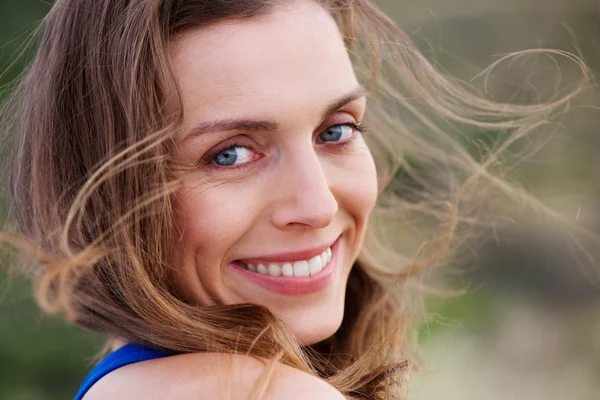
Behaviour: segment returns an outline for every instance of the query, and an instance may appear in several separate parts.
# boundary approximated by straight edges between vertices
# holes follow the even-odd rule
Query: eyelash
[[[248,148],[247,143],[242,143],[240,139],[232,141],[234,142],[229,143],[225,146],[214,151],[209,153],[205,159],[202,164],[209,166],[216,169],[230,169],[228,170],[234,169],[241,168],[245,166],[244,164],[237,166],[230,166],[226,167],[215,164],[214,159],[217,155],[228,150],[233,149],[237,147],[241,147]]]
[[[355,131],[361,134],[365,134],[368,130],[362,122],[349,122],[347,123],[335,124],[325,129],[325,130],[333,128],[339,126],[348,126],[352,127]],[[339,147],[342,147],[346,145],[351,143],[356,136],[355,134],[352,138],[341,143],[336,144],[332,144]],[[338,142],[333,142],[336,143]]]
[[[243,147],[248,148],[247,143],[243,143],[239,140],[235,140],[231,143],[229,143],[225,146],[209,153],[202,163],[216,169],[224,169],[231,170],[246,167],[246,163],[236,166],[220,166],[214,163],[214,158],[219,154],[225,151],[233,149],[237,147]],[[321,132],[339,126],[350,126],[357,132],[362,134],[368,132],[368,130],[362,122],[346,122],[348,123],[335,124],[330,126]],[[350,144],[356,137],[356,134],[352,138],[341,143],[334,144],[331,146],[344,147]]]

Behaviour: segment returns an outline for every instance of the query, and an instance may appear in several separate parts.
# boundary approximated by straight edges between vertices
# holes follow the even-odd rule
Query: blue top
[[[134,344],[128,344],[107,355],[101,362],[97,364],[87,376],[81,386],[74,400],[81,400],[86,393],[96,382],[109,373],[121,367],[137,362],[156,359],[171,355],[169,354]]]

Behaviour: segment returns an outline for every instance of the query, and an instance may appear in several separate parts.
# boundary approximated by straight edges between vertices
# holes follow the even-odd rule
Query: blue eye
[[[345,141],[352,138],[353,132],[355,128],[352,124],[342,124],[340,125],[335,125],[330,127],[318,135],[323,142],[334,142]]]
[[[243,164],[252,161],[253,156],[251,151],[245,147],[239,146],[235,146],[224,150],[215,155],[213,158],[214,161],[217,165],[226,167],[229,166]]]

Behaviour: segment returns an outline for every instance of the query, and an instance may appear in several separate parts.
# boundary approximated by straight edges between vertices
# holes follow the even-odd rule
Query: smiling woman
[[[444,119],[484,129],[514,130],[513,138],[522,137],[584,88],[588,73],[583,64],[581,85],[552,103],[520,106],[492,103],[445,79],[428,64],[403,32],[366,0],[210,0],[58,0],[47,17],[37,55],[4,115],[5,126],[14,127],[12,205],[21,233],[1,238],[37,258],[36,295],[43,308],[106,336],[113,351],[92,370],[75,399],[242,398],[403,399],[415,335],[411,307],[423,297],[414,283],[431,267],[444,262],[459,235],[460,224],[479,211],[480,199],[496,189],[510,195],[511,189],[468,155],[460,139],[448,134],[433,121]],[[434,229],[407,258],[399,249],[405,245],[396,240],[399,224],[416,211],[427,216]],[[427,168],[410,169],[404,157],[415,159]],[[413,182],[404,188],[398,171]]]
[[[248,21],[236,21],[188,31],[174,38],[171,50],[175,77],[181,90],[183,113],[180,158],[183,185],[173,193],[176,219],[181,236],[173,255],[177,268],[174,272],[174,281],[187,301],[206,305],[248,303],[262,305],[283,319],[301,345],[314,344],[331,336],[339,327],[343,317],[345,289],[350,269],[360,250],[368,218],[377,197],[376,171],[372,157],[358,127],[365,114],[365,95],[358,83],[336,23],[325,9],[311,2],[300,2]]]

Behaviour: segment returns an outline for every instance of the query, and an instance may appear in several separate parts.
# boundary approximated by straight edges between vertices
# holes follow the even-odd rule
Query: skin
[[[187,33],[173,41],[172,53],[176,76],[182,89],[184,124],[179,146],[185,173],[185,186],[174,195],[177,222],[181,226],[182,237],[173,247],[173,256],[180,268],[174,278],[186,300],[202,305],[244,303],[263,304],[284,319],[302,343],[311,344],[332,335],[341,324],[347,278],[361,246],[367,221],[376,199],[377,185],[373,159],[360,133],[346,127],[346,144],[319,141],[320,134],[333,125],[361,121],[365,111],[365,98],[357,94],[358,84],[336,25],[326,11],[311,3],[298,3],[293,6],[256,19],[224,23]],[[245,398],[264,369],[264,363],[254,358],[239,354],[191,353],[136,363],[120,368],[103,377],[85,396],[86,400],[114,398],[149,399]],[[253,284],[233,273],[232,261],[276,253],[303,250],[329,243],[340,236],[337,272],[331,285],[322,291],[308,295],[291,296],[272,293]],[[335,388],[318,378],[282,364],[277,363],[264,399],[340,400],[344,398]],[[186,134],[197,126],[221,118],[240,118],[272,121],[278,129],[219,131],[186,138]],[[243,162],[238,168],[220,167],[213,162],[215,154],[235,140]],[[340,106],[324,119],[322,114],[332,103],[352,93],[354,99]]]
[[[185,168],[184,185],[174,196],[176,218],[182,234],[173,248],[176,265],[180,266],[174,278],[186,300],[201,305],[248,303],[264,305],[284,320],[303,344],[311,344],[332,336],[343,319],[345,290],[349,273],[361,247],[367,222],[376,200],[377,186],[374,162],[361,133],[348,124],[343,127],[342,140],[325,142],[323,133],[333,126],[360,122],[364,116],[366,104],[336,24],[325,9],[309,2],[301,2],[252,20],[230,21],[187,32],[173,40],[172,57],[175,74],[181,88],[184,115],[183,128],[178,138],[182,164]],[[277,253],[309,249],[333,242],[340,236],[337,270],[331,285],[317,293],[295,296],[274,293],[255,285],[234,272],[232,262]],[[251,129],[213,130],[198,134],[198,127],[206,127],[218,120],[238,118],[269,122]],[[236,145],[237,165],[219,166],[214,158],[231,145]],[[350,99],[323,119],[323,112],[341,98]]]
[[[183,400],[214,399],[225,400],[246,399],[266,366],[262,361],[243,355],[208,353],[191,353],[131,364],[113,371],[98,381],[83,398],[86,400],[127,399],[134,400],[164,400],[179,399]],[[276,364],[272,377],[263,399],[268,400],[288,399],[293,400],[345,400],[344,396],[332,386],[320,379],[291,367],[281,364]]]

